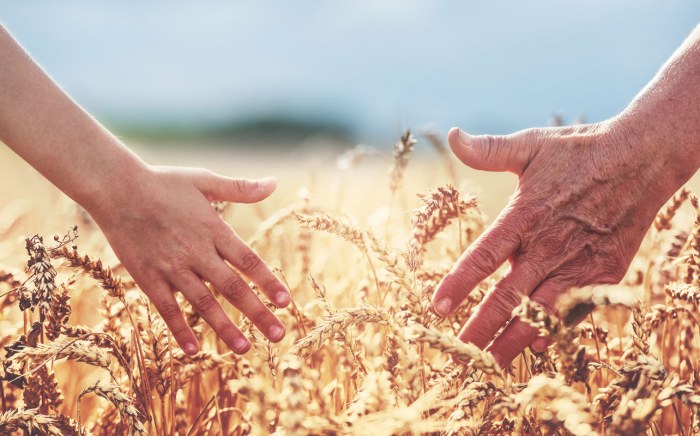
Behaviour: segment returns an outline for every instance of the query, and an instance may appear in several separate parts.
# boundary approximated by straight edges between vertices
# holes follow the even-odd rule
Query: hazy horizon
[[[349,3],[326,3],[307,1],[284,4],[212,1],[206,4],[182,2],[80,1],[61,3],[1,1],[0,19],[52,76],[78,101],[101,120],[145,126],[172,123],[198,124],[273,116],[336,120],[347,125],[358,136],[371,138],[391,136],[405,127],[432,121],[443,131],[455,124],[479,132],[503,133],[545,123],[556,111],[571,120],[582,114],[590,121],[604,120],[624,108],[696,25],[700,16],[700,3],[688,1],[661,2],[624,0],[610,3],[600,0],[579,3],[551,1],[480,3],[362,1]]]

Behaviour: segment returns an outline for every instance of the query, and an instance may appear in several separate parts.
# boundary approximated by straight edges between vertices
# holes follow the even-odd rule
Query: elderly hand
[[[458,308],[469,292],[498,269],[508,259],[511,268],[486,296],[459,334],[460,339],[491,351],[501,365],[507,365],[530,344],[541,352],[547,342],[536,338],[536,331],[517,319],[509,323],[512,311],[526,295],[552,313],[556,313],[557,299],[572,287],[596,284],[616,284],[622,279],[645,234],[660,207],[692,174],[694,169],[680,163],[675,150],[663,143],[651,142],[634,134],[636,128],[628,122],[615,119],[604,123],[571,127],[531,129],[506,136],[473,136],[455,128],[449,132],[448,140],[453,152],[466,164],[475,169],[491,171],[510,171],[519,177],[518,187],[510,202],[486,232],[464,253],[455,267],[441,282],[433,296],[433,309],[438,315],[447,316]],[[508,323],[507,327],[496,337],[497,332]]]

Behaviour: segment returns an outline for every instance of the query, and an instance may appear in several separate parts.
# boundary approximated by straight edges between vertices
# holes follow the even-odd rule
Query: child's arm
[[[237,272],[227,265],[227,261],[257,284],[277,307],[285,307],[291,299],[288,291],[261,260],[214,211],[209,202],[215,200],[247,203],[261,201],[275,190],[274,179],[252,180],[227,178],[199,169],[154,167],[147,165],[66,95],[33,61],[4,28],[0,25],[0,139],[65,193],[89,211],[105,234],[116,254],[159,311],[183,350],[191,354],[198,350],[197,340],[185,320],[173,294],[174,290],[181,291],[229,348],[238,353],[246,352],[251,344],[232,322],[203,282],[211,282],[273,342],[284,337],[284,326],[257,297]]]

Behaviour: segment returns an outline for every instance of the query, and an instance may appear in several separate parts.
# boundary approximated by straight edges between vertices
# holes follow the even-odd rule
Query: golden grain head
[[[440,319],[431,312],[430,295],[461,253],[488,224],[474,195],[456,188],[459,174],[438,135],[427,134],[439,158],[429,165],[411,161],[416,138],[408,131],[395,143],[389,167],[389,190],[385,172],[361,169],[375,190],[354,192],[351,185],[362,161],[383,159],[382,155],[365,146],[352,149],[333,162],[342,172],[340,185],[297,180],[304,187],[302,195],[277,196],[260,206],[264,221],[244,235],[293,291],[294,303],[274,313],[287,325],[287,338],[279,344],[269,343],[249,321],[230,311],[255,344],[246,356],[231,354],[184,299],[177,297],[203,349],[197,356],[186,356],[177,346],[161,318],[122,267],[111,260],[101,236],[94,227],[79,237],[75,228],[52,240],[32,233],[25,215],[19,216],[12,232],[28,232],[25,243],[0,262],[0,345],[5,349],[0,357],[0,433],[51,434],[375,434],[697,434],[700,430],[700,315],[700,205],[697,197],[685,187],[661,210],[626,279],[619,285],[574,289],[558,304],[558,317],[526,298],[512,315],[553,342],[543,354],[528,349],[507,368],[500,368],[492,354],[457,339],[456,334],[501,273],[479,285],[449,319]],[[0,234],[8,247],[22,233]],[[420,186],[418,199],[408,186]],[[224,204],[213,205],[226,218]],[[81,215],[69,218],[81,223]]]

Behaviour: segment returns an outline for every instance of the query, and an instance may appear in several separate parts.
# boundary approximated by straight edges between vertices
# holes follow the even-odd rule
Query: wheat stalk
[[[364,323],[375,323],[387,325],[389,321],[389,316],[386,311],[380,308],[365,304],[357,308],[345,309],[341,310],[334,314],[327,317],[318,325],[310,331],[308,335],[295,343],[291,353],[304,357],[321,348],[327,339],[331,339],[337,334],[346,330],[352,326]]]
[[[72,268],[79,268],[87,274],[99,282],[102,288],[106,290],[110,296],[123,300],[125,291],[121,278],[113,274],[109,267],[105,267],[99,259],[93,260],[87,255],[82,256],[74,249],[69,250],[67,246],[64,246],[51,251],[51,257],[65,259]]]
[[[284,428],[284,434],[291,435],[305,435],[308,431],[304,426],[305,416],[306,418],[305,405],[309,402],[305,394],[302,373],[303,363],[297,356],[291,355],[286,357],[281,366],[281,370],[283,378],[283,385],[281,395],[283,408],[280,416],[280,420]]]
[[[11,360],[13,364],[17,364],[27,359],[66,359],[73,360],[109,370],[111,362],[106,351],[90,342],[83,340],[73,340],[68,342],[58,343],[38,344],[34,347],[23,347],[11,356]]]
[[[63,433],[55,424],[55,417],[40,414],[37,409],[29,409],[19,408],[21,409],[8,410],[0,415],[0,432],[4,434],[9,434],[20,430],[24,430],[29,434],[37,434],[35,433],[45,434],[62,435]]]
[[[414,324],[408,328],[412,331],[410,337],[411,340],[418,343],[424,343],[445,353],[453,355],[456,359],[466,363],[485,373],[500,376],[502,371],[495,359],[491,354],[478,348],[473,344],[461,342],[458,338],[430,329],[418,324]]]
[[[79,399],[88,394],[93,393],[109,401],[114,405],[129,428],[129,434],[133,435],[143,434],[147,431],[140,421],[141,419],[141,414],[134,406],[131,398],[120,390],[119,386],[111,384],[109,385],[103,385],[98,383],[83,390],[78,397]]]
[[[401,136],[400,140],[395,143],[393,151],[394,162],[389,172],[389,186],[392,193],[395,193],[402,185],[406,168],[410,160],[413,149],[417,141],[410,131],[411,130],[406,130]]]
[[[485,226],[476,199],[449,185],[436,186],[415,199],[402,198],[401,215],[386,221],[391,231],[379,236],[368,229],[385,221],[387,203],[381,196],[342,190],[345,177],[371,177],[367,182],[378,187],[384,175],[350,171],[364,155],[360,148],[341,159],[340,189],[320,172],[313,175],[313,203],[306,187],[289,197],[272,198],[254,211],[262,220],[268,210],[278,210],[256,228],[243,225],[240,234],[250,234],[258,252],[292,291],[295,301],[286,309],[271,308],[287,327],[287,339],[273,345],[246,319],[237,325],[255,345],[245,357],[231,353],[181,294],[175,295],[202,348],[195,356],[184,355],[121,264],[109,269],[97,257],[78,254],[75,228],[49,245],[20,219],[4,244],[0,267],[0,326],[6,334],[0,338],[0,433],[38,434],[248,434],[556,434],[700,434],[700,388],[697,382],[700,341],[697,310],[700,297],[700,200],[687,188],[678,192],[655,218],[655,230],[649,233],[622,284],[575,289],[563,296],[552,314],[526,297],[511,315],[553,340],[553,345],[541,353],[526,349],[503,371],[490,353],[460,341],[456,336],[497,276],[480,283],[462,308],[444,320],[431,313],[430,297],[450,267],[461,244],[448,226],[455,223],[463,244],[474,240]],[[399,193],[407,179],[405,171],[414,141],[406,134],[398,146],[390,183]],[[366,259],[378,291],[374,294],[368,267],[348,250],[336,250],[315,232],[327,232],[357,247]],[[107,260],[103,236],[92,226],[84,237],[89,250]],[[445,179],[418,160],[415,185]],[[5,249],[24,233],[29,263]],[[347,214],[328,214],[320,210],[343,211],[357,202],[360,226]],[[107,292],[97,293],[92,280],[78,280],[86,274]],[[683,226],[685,213],[692,214],[692,226]],[[81,401],[88,394],[108,400]],[[301,230],[287,224],[299,221]]]

